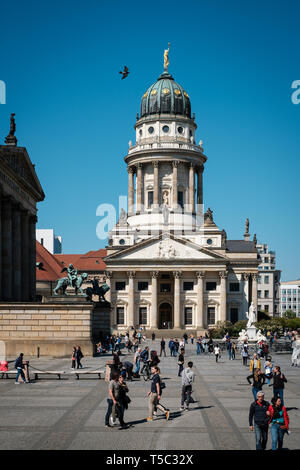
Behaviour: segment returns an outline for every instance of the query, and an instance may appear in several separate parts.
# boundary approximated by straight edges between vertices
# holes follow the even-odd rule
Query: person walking
[[[141,374],[142,374],[146,366],[149,359],[149,348],[147,345],[144,350],[141,352],[140,357],[141,361],[143,361],[143,365],[141,370]]]
[[[184,333],[183,337],[185,344],[188,344],[188,337],[187,333]]]
[[[139,377],[140,363],[140,358],[142,350],[141,348],[137,348],[139,349],[135,352],[134,359],[134,366],[133,375],[138,378]]]
[[[153,375],[151,383],[151,389],[148,393],[149,399],[149,415],[146,420],[149,422],[153,421],[153,416],[154,408],[160,410],[164,413],[167,420],[169,419],[169,410],[159,403],[161,396],[162,392],[160,374],[159,376],[160,370],[158,366],[152,366],[152,373]]]
[[[180,377],[183,370],[184,362],[184,348],[181,348],[180,350],[180,354],[178,358],[178,366],[179,364],[178,376]]]
[[[269,408],[270,404],[264,400],[264,394],[261,390],[257,394],[257,400],[251,403],[249,411],[249,426],[251,431],[255,430],[256,450],[265,450],[268,438],[268,426],[270,413]],[[254,421],[254,428],[253,425],[253,419]]]
[[[275,398],[280,397],[282,406],[284,406],[283,392],[284,390],[284,383],[287,383],[287,379],[281,371],[280,367],[275,365],[274,369],[273,378],[273,394]]]
[[[268,385],[272,384],[271,383],[271,379],[273,376],[272,369],[273,371],[273,367],[270,356],[268,357],[266,361],[264,363],[264,369],[267,382]]]
[[[151,337],[152,335],[152,342],[156,341],[155,340],[155,334],[153,331]]]
[[[254,353],[253,358],[250,362],[250,372],[253,373],[254,373],[256,368],[262,369],[261,368],[261,362],[256,353]]]
[[[196,351],[197,355],[200,355],[201,353],[201,342],[200,337],[197,337],[196,342]]]
[[[163,352],[165,357],[166,357],[165,345],[165,341],[163,337],[160,342],[160,358],[162,355]]]
[[[190,361],[187,365],[187,368],[184,369],[182,375],[182,385],[181,404],[180,411],[186,410],[187,412],[189,409],[189,405],[191,397],[192,389],[192,384],[194,381],[195,374],[192,370],[193,364],[194,363]],[[185,409],[184,407],[184,403],[186,403]]]
[[[271,429],[272,446],[272,450],[281,450],[283,445],[283,441],[284,435],[288,431],[289,427],[289,417],[286,408],[282,404],[280,398],[273,397],[271,401],[271,405],[269,406],[270,416],[269,424],[272,424]]]
[[[247,361],[249,356],[248,355],[248,350],[246,346],[243,346],[242,349],[241,353],[243,362],[244,367],[245,366],[247,366]]]
[[[227,342],[226,340],[226,347],[228,354],[228,359],[231,360],[232,358],[232,344],[230,340],[230,337]]]
[[[217,363],[220,356],[220,352],[221,352],[219,345],[217,344],[214,348],[214,352],[216,360]]]
[[[81,363],[81,359],[84,357],[82,352],[80,346],[77,346],[75,353],[76,360],[77,364],[77,369],[78,369],[83,367]]]
[[[194,342],[194,336],[191,332],[190,337],[191,343],[193,346]]]
[[[236,343],[234,342],[232,342],[232,346],[231,355],[232,360],[235,360],[236,356],[237,346],[236,348]]]
[[[128,405],[131,401],[127,394],[129,391],[125,381],[122,375],[120,375],[119,378],[119,384],[117,400],[116,408],[117,414],[118,415],[121,426],[119,429],[126,429],[130,427],[130,424],[124,422],[124,414],[126,409],[128,409]]]
[[[23,382],[24,383],[26,383],[26,381],[23,369],[24,369],[23,358],[23,353],[20,353],[19,357],[15,360],[15,365],[14,365],[17,372],[15,383],[19,385],[21,383],[18,381],[19,379],[20,374]]]
[[[179,342],[177,338],[175,338],[174,343],[174,357],[177,357],[177,355],[179,348]]]
[[[170,356],[171,358],[174,354],[174,349],[175,347],[173,338],[172,340],[171,338],[168,344],[168,345],[170,352]]]
[[[120,374],[115,371],[112,375],[112,379],[109,384],[109,398],[107,399],[108,407],[105,417],[105,427],[111,427],[109,421],[112,414],[114,422],[116,415],[118,415],[121,427],[123,429],[127,427],[123,419],[123,414],[120,402],[120,397],[121,399],[122,391],[120,394],[120,379],[119,381]]]
[[[248,382],[252,388],[253,398],[254,396],[254,401],[256,401],[257,395],[258,392],[262,390],[262,388],[265,383],[265,374],[261,372],[261,370],[260,369],[256,369],[254,373],[248,376],[247,379]],[[251,380],[249,379],[253,379],[253,381],[251,384]]]
[[[71,369],[74,369],[75,371],[76,365],[76,347],[73,347],[72,355],[71,360]]]

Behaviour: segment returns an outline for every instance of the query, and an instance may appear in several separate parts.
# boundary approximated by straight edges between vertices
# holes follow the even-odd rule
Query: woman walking
[[[252,386],[252,391],[254,398],[254,400],[256,403],[257,393],[262,390],[262,388],[265,383],[265,374],[263,374],[259,368],[256,368],[254,373],[248,376],[247,379],[248,383]],[[253,379],[253,383],[251,383],[250,379]]]
[[[76,347],[73,347],[71,362],[71,369],[75,369],[76,365]]]
[[[236,352],[237,350],[235,342],[232,342],[232,360],[234,360],[236,356]]]
[[[265,362],[264,361],[264,366],[265,374],[267,381],[267,382],[269,386],[271,382],[271,378],[273,377],[272,371],[273,367],[270,356],[269,356]]]
[[[279,397],[281,400],[282,406],[284,405],[283,394],[284,389],[284,385],[287,381],[286,377],[284,375],[281,371],[280,367],[275,365],[274,369],[273,382],[273,393],[275,398]]]
[[[219,345],[217,344],[214,348],[214,352],[216,360],[217,363],[218,361],[218,360],[220,357],[220,350],[221,352]]]
[[[149,422],[153,421],[153,416],[154,408],[160,410],[164,413],[167,420],[169,419],[169,410],[159,403],[161,397],[162,389],[162,385],[160,377],[160,370],[158,366],[154,366],[152,369],[152,373],[153,375],[151,385],[151,390],[148,394],[149,398],[149,415],[146,420]]]
[[[178,358],[178,366],[179,364],[178,376],[180,377],[183,370],[184,362],[184,348],[181,348],[180,350],[180,354]]]
[[[283,441],[284,435],[288,431],[289,427],[289,417],[286,409],[282,404],[280,398],[273,397],[271,401],[272,404],[269,406],[270,418],[269,424],[271,423],[272,450],[281,450],[283,445]]]
[[[243,365],[246,366],[247,366],[248,352],[248,350],[246,346],[243,346],[241,354],[242,355]]]

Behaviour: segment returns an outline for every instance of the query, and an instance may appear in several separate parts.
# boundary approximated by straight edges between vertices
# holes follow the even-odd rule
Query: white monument
[[[253,340],[257,340],[257,329],[254,325],[255,322],[257,322],[257,315],[256,308],[253,302],[251,302],[251,304],[249,308],[249,312],[246,312],[246,316],[248,320],[246,328],[247,328],[247,335],[249,339],[250,340],[255,341]]]

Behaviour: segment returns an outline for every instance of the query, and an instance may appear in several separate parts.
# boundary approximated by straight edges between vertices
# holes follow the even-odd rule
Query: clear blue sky
[[[282,280],[300,278],[299,209],[300,105],[291,104],[292,82],[300,78],[299,55],[300,5],[298,0],[270,1],[201,0],[162,2],[79,0],[16,0],[2,3],[0,37],[1,56],[0,79],[7,83],[7,105],[0,105],[0,136],[2,143],[8,133],[10,112],[15,112],[19,145],[27,147],[46,195],[45,201],[39,204],[39,228],[52,228],[63,237],[63,252],[79,253],[104,247],[105,243],[96,238],[96,208],[101,203],[117,204],[119,194],[127,195],[127,173],[123,158],[127,152],[129,140],[134,140],[134,124],[142,95],[163,70],[163,50],[171,43],[169,70],[190,95],[198,126],[197,141],[203,140],[207,161],[204,176],[204,201],[214,212],[215,221],[233,239],[242,238],[246,216],[250,218],[250,233],[276,250],[278,268],[282,269]],[[132,72],[127,79],[121,81],[118,72],[126,63]]]

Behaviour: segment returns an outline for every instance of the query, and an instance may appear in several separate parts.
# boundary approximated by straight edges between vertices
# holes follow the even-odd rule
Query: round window
[[[165,127],[164,125],[162,129],[164,133],[168,133],[169,131],[169,126],[165,125]]]
[[[207,239],[206,243],[209,245],[212,245],[213,242],[212,239]]]
[[[124,239],[120,239],[119,242],[120,245],[124,245],[125,244],[125,240]]]
[[[148,128],[149,135],[150,133],[151,135],[154,131],[154,126],[153,128],[152,126]]]
[[[177,131],[178,129],[178,133],[183,134],[184,132],[184,131],[183,127],[179,126],[181,127],[178,127]]]

